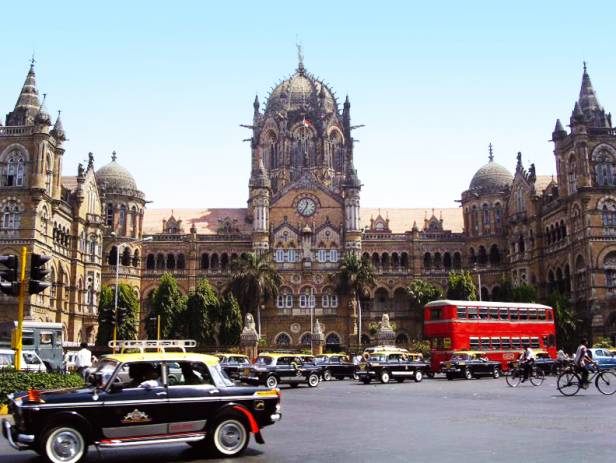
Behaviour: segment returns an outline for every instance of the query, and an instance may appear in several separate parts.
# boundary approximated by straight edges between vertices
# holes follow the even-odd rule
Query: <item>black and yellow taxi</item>
[[[407,351],[389,349],[382,351],[374,351],[370,353],[366,352],[364,355],[364,359],[359,365],[356,371],[356,377],[365,384],[369,384],[373,379],[385,384],[388,383],[393,379],[401,383],[408,379],[412,379],[416,382],[422,382],[424,375],[429,371],[429,364],[412,357]]]
[[[264,443],[260,429],[281,420],[280,391],[275,388],[236,386],[224,373],[216,356],[182,352],[161,352],[157,353],[136,353],[109,355],[100,361],[96,370],[89,378],[89,386],[77,389],[19,392],[11,395],[9,409],[14,419],[14,425],[4,419],[2,426],[4,436],[14,448],[21,450],[33,450],[52,463],[77,463],[84,461],[89,447],[112,448],[178,443],[186,443],[200,450],[226,457],[239,455],[245,450],[252,432],[257,443]],[[178,376],[174,384],[168,383],[172,371]]]
[[[248,356],[240,354],[232,353],[218,353],[214,355],[219,359],[221,367],[226,374],[232,379],[239,379],[240,376],[244,369],[250,365],[250,361]]]
[[[307,362],[299,354],[281,353],[260,353],[254,363],[248,367],[246,367],[240,377],[240,381],[254,385],[266,385],[267,387],[274,388],[281,384],[288,384],[292,387],[296,387],[302,384],[306,384],[310,387],[318,387],[320,380],[320,369],[315,363]]]
[[[355,372],[356,368],[355,364],[348,360],[348,356],[344,353],[327,353],[316,356],[316,364],[320,367],[322,379],[326,381],[330,381],[334,379],[342,380],[346,378],[357,379]]]
[[[541,349],[533,349],[534,359],[535,365],[537,368],[542,370],[544,374],[557,374],[559,365],[555,358],[551,357],[548,351]]]
[[[491,376],[494,378],[499,378],[501,373],[501,362],[489,360],[485,352],[477,351],[455,351],[449,360],[441,362],[440,371],[445,374],[448,380],[452,380],[457,377],[464,378],[468,380],[485,376]]]

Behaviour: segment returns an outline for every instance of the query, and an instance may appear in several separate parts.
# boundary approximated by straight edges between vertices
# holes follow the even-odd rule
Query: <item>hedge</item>
[[[80,387],[84,385],[84,381],[79,375],[73,374],[46,373],[38,372],[19,372],[12,370],[0,370],[0,405],[4,405],[8,404],[8,400],[7,395],[14,392],[26,391],[29,389],[37,389],[42,390]]]

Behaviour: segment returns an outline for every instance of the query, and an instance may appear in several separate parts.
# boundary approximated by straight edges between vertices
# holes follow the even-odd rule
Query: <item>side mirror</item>
[[[123,384],[119,382],[113,382],[110,387],[110,391],[111,393],[115,393],[119,392],[123,390]]]

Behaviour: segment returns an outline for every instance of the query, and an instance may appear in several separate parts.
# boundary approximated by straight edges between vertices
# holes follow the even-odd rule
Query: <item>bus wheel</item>
[[[465,379],[470,380],[473,378],[472,372],[468,369],[467,368],[464,372],[464,375]]]

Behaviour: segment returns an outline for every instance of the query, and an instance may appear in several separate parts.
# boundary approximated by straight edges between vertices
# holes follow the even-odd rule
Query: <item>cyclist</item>
[[[529,377],[532,371],[532,367],[534,363],[535,359],[535,355],[529,345],[521,355],[519,359],[520,364],[523,368],[524,374],[523,378],[521,382],[525,382]]]
[[[575,356],[574,361],[577,371],[581,374],[582,380],[581,386],[585,389],[587,388],[589,384],[588,380],[589,372],[587,368],[586,368],[588,364],[594,363],[591,356],[590,352],[588,349],[588,340],[585,338],[583,338],[579,347],[577,348]]]

